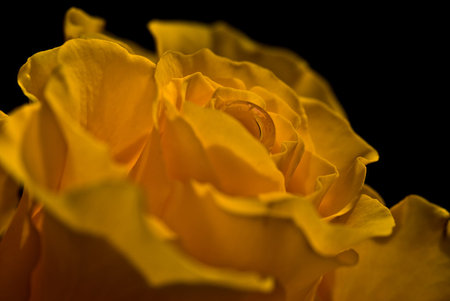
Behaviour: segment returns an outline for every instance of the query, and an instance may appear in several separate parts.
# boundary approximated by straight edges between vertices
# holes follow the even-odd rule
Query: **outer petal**
[[[134,164],[153,125],[153,116],[157,93],[153,78],[154,66],[152,62],[140,56],[132,55],[116,44],[100,40],[69,40],[58,50],[57,57],[59,68],[52,74],[45,89],[45,99],[60,118],[71,118],[100,140],[108,144],[116,160],[130,167]]]
[[[5,235],[0,242],[0,300],[24,301],[29,300],[31,274],[37,263],[40,254],[39,250],[40,244],[39,239],[39,235],[32,221],[32,212],[28,198],[24,197],[21,201],[14,217]]]
[[[346,116],[342,108],[329,85],[323,78],[311,69],[306,62],[295,54],[285,49],[277,48],[259,44],[251,40],[242,33],[222,22],[216,23],[211,26],[199,23],[192,22],[166,21],[154,20],[149,23],[149,28],[155,38],[157,47],[158,54],[160,55],[169,50],[179,51],[186,54],[189,54],[203,48],[208,48],[217,54],[238,61],[248,61],[253,62],[266,68],[273,71],[276,75],[294,89],[299,95],[318,99],[326,103],[342,116]]]
[[[20,70],[18,78],[19,84],[26,95],[32,100],[47,101],[59,118],[66,119],[70,116],[74,119],[99,139],[109,144],[115,159],[132,167],[153,124],[153,112],[156,105],[156,89],[153,78],[154,64],[142,57],[130,54],[121,47],[114,43],[93,39],[95,40],[72,40],[60,47],[33,55]]]
[[[107,40],[118,44],[127,49],[131,53],[138,54],[154,61],[156,61],[155,54],[132,41],[115,36],[105,30],[106,23],[104,19],[90,15],[78,8],[72,7],[66,13],[64,21],[64,35],[66,40],[77,38],[94,38]]]
[[[287,218],[271,217],[268,213],[269,209],[256,199],[236,198],[221,194],[209,185],[205,185],[194,182],[189,183],[175,183],[160,217],[178,234],[181,246],[191,254],[209,264],[221,267],[232,267],[246,271],[255,271],[264,275],[273,275],[281,283],[286,294],[286,300],[312,300],[317,282],[324,272],[343,264],[351,264],[355,262],[355,253],[348,251],[328,256],[323,256],[315,252],[308,242],[308,237]]]
[[[97,17],[91,16],[86,13],[80,9],[73,7],[67,11],[65,16],[64,23],[64,35],[66,40],[77,38],[85,34],[100,33],[104,30],[106,23],[104,19]]]
[[[392,208],[392,212],[397,224],[394,233],[391,237],[364,242],[355,248],[360,255],[360,262],[354,267],[340,269],[328,277],[322,288],[323,300],[331,300],[335,301],[346,300],[415,300],[420,301],[433,300],[450,300],[450,240],[448,230],[449,213],[444,209],[432,204],[418,196],[410,196]]]
[[[364,184],[366,172],[366,164],[377,161],[378,157],[377,152],[353,131],[347,120],[338,115],[322,104],[310,99],[302,99],[308,118],[308,127],[313,146],[312,151],[320,157],[331,163],[336,169],[339,176],[324,196],[319,208],[320,213],[325,217],[342,214],[349,210],[358,199]],[[300,174],[302,171],[302,163],[298,167]],[[295,186],[295,182],[290,184]]]
[[[232,213],[248,216],[269,216],[290,219],[304,232],[313,248],[320,254],[326,256],[333,256],[340,252],[344,251],[369,238],[387,236],[391,234],[394,223],[393,219],[388,209],[377,200],[366,195],[362,195],[356,206],[344,216],[329,222],[319,217],[316,210],[308,199],[302,198],[294,195],[274,193],[260,196],[260,200],[237,198],[220,198],[218,204],[225,210]]]
[[[18,193],[19,191],[19,187],[15,181],[0,167],[0,238],[6,230],[12,219],[16,210],[17,205],[19,201]]]
[[[18,197],[19,188],[16,182],[8,175],[4,169],[0,167],[0,237],[3,235],[12,219],[18,203],[19,201],[19,195]],[[9,117],[0,110],[0,129]]]
[[[60,300],[65,298],[89,300],[93,299],[118,300],[134,296],[140,300],[151,295],[157,287],[176,284],[210,284],[243,291],[269,291],[272,287],[272,282],[253,273],[247,273],[230,270],[212,268],[191,259],[179,251],[169,240],[173,235],[168,235],[162,224],[146,216],[143,210],[143,197],[135,187],[123,182],[108,182],[72,192],[59,197],[38,189],[38,199],[43,203],[46,214],[43,228],[42,257],[33,279],[32,300]]]
[[[45,103],[36,102],[21,107],[12,113],[8,120],[0,130],[0,164],[17,182],[27,185],[32,182],[39,186],[49,190],[57,191],[79,186],[102,179],[119,178],[125,175],[124,171],[112,162],[106,146],[94,140],[88,135],[63,118],[58,120]]]

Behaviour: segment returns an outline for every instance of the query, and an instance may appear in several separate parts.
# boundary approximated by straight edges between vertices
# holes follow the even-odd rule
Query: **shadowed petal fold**
[[[360,255],[360,262],[353,267],[347,267],[339,269],[327,276],[321,288],[322,300],[342,301],[347,300],[383,300],[392,301],[396,300],[429,301],[450,299],[450,240],[448,230],[449,214],[446,210],[435,205],[418,196],[412,196],[408,197],[391,209],[397,224],[391,237],[366,241],[354,248]]]
[[[274,72],[277,76],[291,87],[301,96],[315,98],[327,104],[340,115],[345,116],[344,111],[326,80],[319,75],[308,66],[307,62],[294,53],[286,49],[263,45],[251,40],[241,32],[222,22],[218,22],[211,25],[201,23],[185,21],[172,21],[154,20],[148,23],[148,27],[155,39],[159,57],[168,50],[191,54],[203,48],[208,48],[218,55],[226,57],[236,61],[249,61],[257,64]]]
[[[273,283],[269,278],[260,276],[254,273],[209,267],[190,258],[179,251],[172,241],[173,237],[168,229],[164,231],[164,225],[145,213],[143,209],[144,199],[139,189],[125,182],[113,181],[95,185],[57,196],[40,190],[37,197],[44,205],[45,215],[42,233],[42,256],[33,279],[33,288],[37,299],[54,300],[69,296],[75,299],[85,297],[89,300],[99,298],[117,300],[118,296],[147,296],[159,287],[178,284],[203,285],[215,285],[235,290],[267,292],[272,289]],[[123,279],[127,279],[129,286],[120,283]]]

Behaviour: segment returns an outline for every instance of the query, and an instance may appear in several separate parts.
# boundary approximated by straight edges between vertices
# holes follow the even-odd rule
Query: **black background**
[[[348,6],[334,5],[319,2],[314,5],[290,2],[275,1],[267,2],[197,2],[155,2],[111,1],[107,4],[75,1],[70,2],[56,1],[51,4],[41,3],[32,5],[20,2],[14,3],[2,8],[2,88],[3,92],[0,109],[7,112],[26,100],[17,85],[16,79],[18,70],[28,57],[39,51],[58,46],[63,42],[62,22],[65,11],[71,6],[77,6],[91,14],[101,16],[107,20],[107,29],[120,36],[135,40],[150,49],[154,46],[145,24],[152,18],[196,20],[206,22],[223,20],[238,28],[254,39],[263,43],[290,48],[306,59],[314,69],[327,78],[345,109],[354,130],[379,151],[380,161],[368,166],[367,183],[379,191],[389,205],[393,205],[409,194],[418,194],[449,209],[450,201],[447,195],[449,162],[448,129],[449,110],[448,69],[448,24],[443,6],[423,5],[397,7],[373,3]]]

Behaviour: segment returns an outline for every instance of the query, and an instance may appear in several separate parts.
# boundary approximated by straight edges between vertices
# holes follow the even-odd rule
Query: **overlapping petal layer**
[[[4,169],[0,167],[0,238],[6,230],[14,215],[17,205],[19,201],[19,188],[17,184],[8,174]],[[0,130],[6,120],[8,116],[0,110]]]
[[[19,183],[23,184],[31,181],[48,190],[58,191],[80,186],[106,178],[112,179],[125,177],[125,171],[112,161],[107,147],[82,131],[69,120],[55,116],[46,103],[36,102],[20,108],[11,114],[7,121],[1,128],[0,141],[0,162],[5,170]]]
[[[19,74],[19,82],[26,95],[32,98],[47,102],[60,118],[70,117],[98,139],[108,144],[116,160],[130,167],[134,164],[154,122],[153,115],[157,94],[153,79],[154,67],[152,62],[140,56],[131,54],[115,43],[95,39],[87,40],[78,39],[66,42],[62,47],[33,55],[22,68]]]
[[[346,300],[418,300],[446,300],[450,298],[450,263],[449,212],[417,196],[410,196],[392,208],[392,212],[397,224],[392,236],[386,238],[364,241],[354,249],[359,253],[360,260],[356,266],[339,269],[327,276],[326,281],[321,287],[322,299],[335,301]]]
[[[29,289],[31,282],[31,274],[39,259],[40,253],[40,244],[38,232],[32,220],[33,209],[28,195],[24,194],[15,214],[5,234],[0,241],[0,300],[28,300],[30,292]]]
[[[118,300],[131,296],[142,298],[154,294],[158,287],[177,284],[204,285],[210,284],[236,290],[268,292],[272,287],[271,280],[250,272],[246,273],[233,270],[212,268],[191,259],[178,250],[172,243],[173,236],[157,220],[146,214],[143,205],[144,198],[137,188],[125,182],[116,181],[101,183],[58,196],[39,190],[38,197],[45,209],[45,216],[42,231],[42,254],[37,268],[33,276],[32,294],[38,300],[59,300],[67,296],[75,298]]]
[[[259,45],[222,22],[210,26],[188,22],[153,21],[149,26],[156,39],[159,59],[156,65],[146,58],[154,56],[133,43],[113,36],[104,30],[105,21],[73,8],[68,11],[65,20],[65,36],[70,40],[60,47],[33,55],[19,72],[19,85],[32,102],[7,116],[0,111],[0,267],[0,298],[23,300],[101,299],[114,300],[132,299],[183,300],[330,300],[433,300],[449,296],[450,268],[448,213],[414,195],[392,209],[397,225],[393,235],[394,220],[378,195],[364,185],[366,164],[377,160],[378,154],[353,131],[327,83],[300,58],[288,51]],[[251,128],[248,116],[265,118],[267,122]],[[25,185],[24,193],[17,209],[19,185]],[[259,116],[240,111],[243,107],[253,109]],[[265,133],[272,135],[271,143],[261,140]]]
[[[179,51],[186,54],[191,54],[203,48],[211,49],[216,54],[238,61],[250,61],[271,70],[281,79],[294,89],[299,95],[319,99],[327,104],[344,117],[345,113],[327,82],[319,75],[311,69],[305,61],[289,50],[262,45],[251,40],[242,33],[222,22],[209,25],[194,22],[172,21],[152,20],[148,26],[156,41],[157,51],[160,56],[167,51]]]

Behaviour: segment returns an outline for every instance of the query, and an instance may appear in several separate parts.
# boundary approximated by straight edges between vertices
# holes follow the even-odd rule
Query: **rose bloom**
[[[0,114],[0,300],[414,300],[450,300],[450,243],[447,211],[417,196],[409,196],[389,210],[377,193],[364,184],[366,165],[378,159],[377,152],[352,130],[343,110],[326,81],[313,71],[304,60],[287,50],[260,45],[224,23],[209,25],[189,22],[151,21],[148,26],[157,44],[156,54],[104,31],[104,21],[74,8],[68,11],[65,21],[66,42],[62,46],[33,55],[20,70],[17,81],[30,102],[7,115]]]

